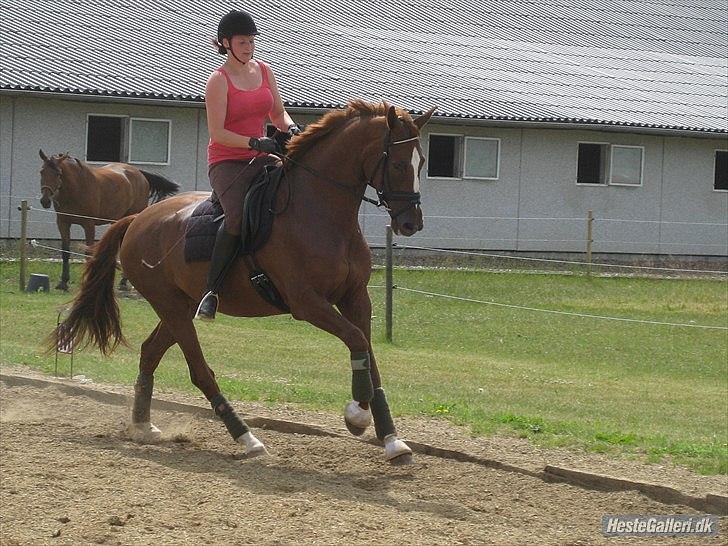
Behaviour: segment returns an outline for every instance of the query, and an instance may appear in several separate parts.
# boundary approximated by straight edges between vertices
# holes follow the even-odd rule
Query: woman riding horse
[[[284,186],[272,208],[277,212],[268,241],[254,255],[295,319],[304,320],[340,339],[350,351],[352,399],[345,407],[345,422],[352,433],[361,435],[373,420],[377,437],[383,442],[386,460],[403,463],[411,459],[411,450],[396,434],[371,342],[372,307],[367,288],[371,272],[371,253],[358,222],[358,214],[367,186],[374,188],[390,215],[393,232],[409,237],[423,228],[418,177],[424,161],[419,141],[420,129],[429,120],[434,108],[413,120],[407,111],[383,104],[375,105],[353,100],[345,109],[330,112],[290,142]],[[73,342],[77,347],[87,337],[106,354],[122,341],[120,315],[113,289],[118,253],[124,273],[157,313],[160,322],[142,345],[130,432],[133,438],[143,441],[158,441],[161,432],[149,421],[155,371],[166,351],[176,343],[182,348],[193,384],[201,390],[235,441],[242,443],[248,456],[265,453],[265,449],[226,399],[202,351],[192,318],[205,286],[206,263],[186,261],[183,242],[195,208],[208,194],[188,193],[167,200],[114,224],[100,241],[84,273],[84,281],[66,320],[56,329],[50,345]],[[257,317],[281,314],[282,310],[262,297],[251,284],[248,267],[244,260],[235,260],[221,288],[220,312],[234,316]],[[303,352],[298,359],[310,358]]]
[[[266,63],[252,60],[255,47],[255,37],[259,34],[253,18],[244,11],[231,11],[219,21],[216,45],[220,54],[228,54],[226,61],[210,75],[206,86],[205,99],[210,140],[208,150],[209,179],[226,216],[220,227],[215,242],[207,282],[207,291],[197,309],[195,318],[213,320],[218,306],[218,292],[230,262],[236,257],[240,242],[243,201],[247,189],[264,167],[276,161],[275,157],[267,154],[277,152],[277,142],[263,134],[265,119],[269,118],[276,128],[292,136],[301,132],[285,109],[272,71]]]

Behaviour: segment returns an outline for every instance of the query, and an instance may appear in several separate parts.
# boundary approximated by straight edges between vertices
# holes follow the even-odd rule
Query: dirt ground
[[[350,437],[321,437],[256,430],[272,455],[245,461],[241,447],[233,443],[219,421],[183,413],[155,412],[152,420],[163,430],[163,442],[157,445],[137,445],[125,436],[130,408],[101,403],[85,396],[70,396],[57,387],[9,386],[0,381],[0,545],[151,544],[155,545],[314,544],[494,544],[501,545],[680,544],[724,544],[728,518],[721,518],[722,535],[714,538],[606,538],[601,535],[601,517],[606,514],[697,514],[693,508],[659,503],[633,491],[611,493],[544,481],[527,475],[418,454],[412,466],[395,467],[384,462],[382,449]],[[547,463],[670,485],[686,493],[727,493],[726,477],[700,477],[682,469],[557,450],[541,451],[524,441],[505,438],[471,439],[465,431],[438,420],[400,419],[397,424],[402,437],[536,469]],[[340,432],[345,431],[340,416],[306,412],[288,406],[276,407],[236,403],[243,413],[316,424]],[[160,397],[203,406],[201,399],[162,392]],[[94,386],[130,395],[129,386]]]

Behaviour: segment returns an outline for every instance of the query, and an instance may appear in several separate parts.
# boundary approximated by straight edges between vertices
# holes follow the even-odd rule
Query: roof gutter
[[[569,130],[578,130],[645,134],[667,136],[714,139],[728,139],[728,133],[724,132],[694,130],[632,125],[620,125],[607,123],[561,122],[546,120],[542,121],[526,120],[499,120],[434,116],[429,124],[434,124],[487,127],[512,128],[556,129]]]
[[[715,139],[728,139],[728,131],[706,131],[605,123],[564,122],[545,120],[541,121],[531,120],[500,120],[451,116],[443,116],[435,114],[429,124],[482,127],[552,129],[631,133],[680,137]],[[190,99],[184,100],[176,99],[62,92],[12,89],[0,89],[0,95],[7,95],[46,99],[67,100],[86,102],[98,102],[128,104],[140,104],[153,106],[195,108],[205,108],[205,101]],[[333,105],[324,107],[285,105],[291,113],[320,116],[329,111],[339,107]]]
[[[6,89],[0,89],[0,95],[4,95],[19,96],[33,98],[39,98],[49,100],[67,100],[81,102],[96,102],[130,104],[139,104],[156,106],[196,108],[204,108],[204,101],[143,97],[137,97],[121,95],[111,95],[63,92],[28,90]]]

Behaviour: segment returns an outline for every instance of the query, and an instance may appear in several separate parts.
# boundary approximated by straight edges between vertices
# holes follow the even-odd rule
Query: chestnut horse
[[[371,253],[358,224],[358,211],[368,185],[374,188],[389,212],[394,232],[408,237],[423,228],[418,176],[424,160],[419,141],[420,128],[428,121],[434,109],[413,120],[407,112],[388,105],[351,101],[346,109],[330,112],[290,141],[285,183],[276,203],[277,214],[268,243],[256,253],[256,260],[277,288],[294,319],[304,320],[340,339],[351,351],[353,400],[345,406],[345,421],[350,431],[358,436],[374,421],[376,436],[383,442],[385,458],[395,463],[411,462],[411,449],[397,436],[371,346],[371,303],[367,289],[371,268]],[[118,307],[114,298],[113,281],[118,251],[124,273],[151,305],[161,320],[142,345],[130,434],[138,441],[158,441],[161,432],[150,422],[153,375],[163,355],[175,342],[182,348],[193,384],[203,392],[235,441],[243,444],[248,457],[266,453],[263,443],[257,439],[221,393],[215,375],[204,358],[193,322],[195,309],[205,291],[207,264],[185,262],[182,240],[193,208],[210,194],[194,192],[175,196],[114,224],[101,239],[85,269],[83,283],[67,318],[51,336],[51,343],[92,341],[105,355],[123,341]],[[231,267],[220,292],[220,312],[234,316],[255,317],[281,314],[282,310],[263,299],[250,285],[245,261],[238,259]]]
[[[63,265],[61,279],[56,289],[68,290],[69,271],[70,228],[73,223],[83,227],[87,248],[95,243],[95,226],[107,224],[126,216],[140,212],[147,206],[150,199],[155,202],[177,192],[178,185],[159,175],[140,170],[128,164],[114,163],[93,169],[85,163],[66,154],[59,154],[49,158],[43,151],[39,150],[43,165],[40,172],[42,197],[41,204],[46,210],[53,204],[56,213],[56,222],[61,235]]]

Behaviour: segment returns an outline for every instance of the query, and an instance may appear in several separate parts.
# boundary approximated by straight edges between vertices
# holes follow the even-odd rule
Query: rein
[[[389,203],[390,200],[407,200],[409,204],[391,217],[395,219],[411,207],[420,205],[420,192],[401,192],[387,191],[388,181],[388,175],[387,166],[389,158],[389,149],[393,146],[400,144],[419,140],[419,136],[412,137],[396,141],[391,141],[391,130],[388,129],[384,150],[371,175],[364,186],[373,186],[377,193],[378,199],[373,199],[365,195],[360,195],[360,190],[321,173],[305,164],[291,158],[285,154],[280,156],[283,160],[299,166],[317,178],[352,194],[356,197],[360,197],[362,201],[381,207],[392,213]],[[380,168],[383,168],[382,189],[377,189],[374,185],[374,180]]]

